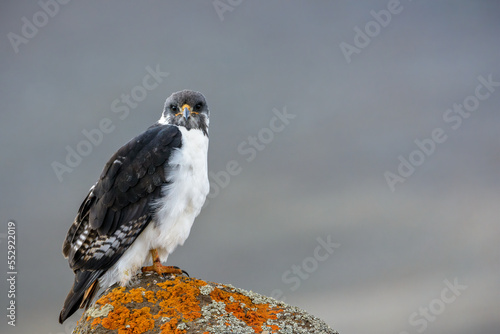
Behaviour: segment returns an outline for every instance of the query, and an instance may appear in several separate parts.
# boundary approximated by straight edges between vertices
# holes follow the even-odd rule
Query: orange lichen
[[[174,280],[156,284],[163,289],[156,292],[156,298],[162,301],[157,304],[160,306],[160,310],[157,315],[170,318],[172,320],[161,327],[163,333],[171,333],[174,327],[176,329],[175,333],[186,333],[182,330],[177,330],[177,323],[181,320],[190,322],[201,317],[201,310],[199,298],[200,292],[199,287],[206,285],[206,282],[195,279],[190,279],[188,283],[183,277],[179,276]]]
[[[133,311],[131,315],[131,320],[132,324],[130,325],[131,333],[143,333],[154,328],[154,321],[150,312],[150,307],[144,307]]]
[[[160,327],[161,331],[161,333],[167,333],[182,334],[186,332],[185,330],[178,329],[177,326],[177,319],[174,319],[164,324]]]
[[[129,303],[133,301],[137,303],[141,303],[143,301],[143,297],[142,293],[146,290],[144,288],[130,289],[128,293],[123,291],[125,291],[125,287],[120,287],[114,289],[109,293],[96,301],[96,304],[100,304],[102,305],[106,304],[110,304],[114,305],[114,301],[120,304],[124,304]]]
[[[143,296],[144,288],[130,289],[129,292],[125,292],[125,287],[120,287],[112,290],[111,292],[97,300],[95,304],[100,305],[110,304],[113,306],[113,310],[107,314],[107,316],[102,319],[98,317],[92,322],[92,326],[101,325],[105,328],[114,330],[118,329],[118,334],[139,334],[154,328],[154,322],[149,307],[145,307],[131,311],[124,305],[132,302],[139,303],[143,303]]]
[[[277,314],[284,310],[278,308],[272,309],[269,304],[254,304],[250,298],[242,294],[229,292],[216,288],[210,294],[213,300],[218,302],[222,302],[225,304],[225,308],[228,313],[232,313],[235,317],[243,321],[254,329],[256,333],[262,333],[262,326],[266,323],[268,319],[277,319]]]
[[[114,330],[118,329],[118,334],[139,334],[154,328],[154,321],[152,318],[149,307],[144,307],[140,309],[133,310],[132,312],[124,306],[119,306],[108,314],[109,315],[100,322],[102,326],[108,329]]]
[[[145,290],[144,288],[140,288],[138,289],[131,289],[129,293],[133,302],[139,303],[143,302],[143,294]]]
[[[273,331],[276,331],[280,329],[280,327],[276,325],[272,325],[270,326]]]
[[[153,303],[153,304],[157,302],[157,299],[155,297],[155,293],[152,291],[146,291],[144,296],[147,300],[149,303]]]
[[[95,318],[92,322],[91,326],[94,327],[99,324],[101,324],[101,319],[99,318]],[[87,322],[89,319],[90,321],[89,317],[90,318],[89,316]]]

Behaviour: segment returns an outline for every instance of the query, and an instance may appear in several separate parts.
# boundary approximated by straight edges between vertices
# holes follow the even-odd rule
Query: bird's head
[[[195,129],[201,129],[205,135],[208,135],[209,116],[209,110],[204,96],[199,92],[187,90],[172,93],[166,100],[162,116],[159,122],[163,124],[170,124],[184,127],[188,130]]]

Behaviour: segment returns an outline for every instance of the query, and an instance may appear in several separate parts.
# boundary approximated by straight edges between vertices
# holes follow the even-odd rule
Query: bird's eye
[[[202,103],[197,103],[194,107],[194,111],[198,111],[202,109],[203,105]]]
[[[174,112],[178,111],[178,107],[176,105],[172,104],[171,106],[170,104],[170,109]]]

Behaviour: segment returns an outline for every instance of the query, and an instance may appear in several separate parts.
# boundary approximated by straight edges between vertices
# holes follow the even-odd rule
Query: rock
[[[182,276],[168,279],[151,272],[151,274],[140,274],[126,287],[114,285],[107,289],[82,316],[73,334],[93,334],[116,333],[120,334],[163,333],[187,334],[194,333],[206,334],[219,333],[259,333],[263,334],[278,333],[291,333],[338,334],[323,321],[298,308],[259,294],[239,289],[227,284],[220,284]]]

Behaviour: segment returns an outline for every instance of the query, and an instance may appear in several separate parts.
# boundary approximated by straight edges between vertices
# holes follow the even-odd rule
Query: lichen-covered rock
[[[73,333],[78,334],[100,334],[107,333],[128,334],[151,333],[198,333],[202,334],[223,333],[259,333],[263,334],[278,333],[291,333],[338,334],[319,319],[298,308],[255,293],[236,288],[230,285],[214,283],[183,276],[172,278],[166,278],[153,274],[140,275],[127,287],[113,286],[107,289],[83,315]]]

